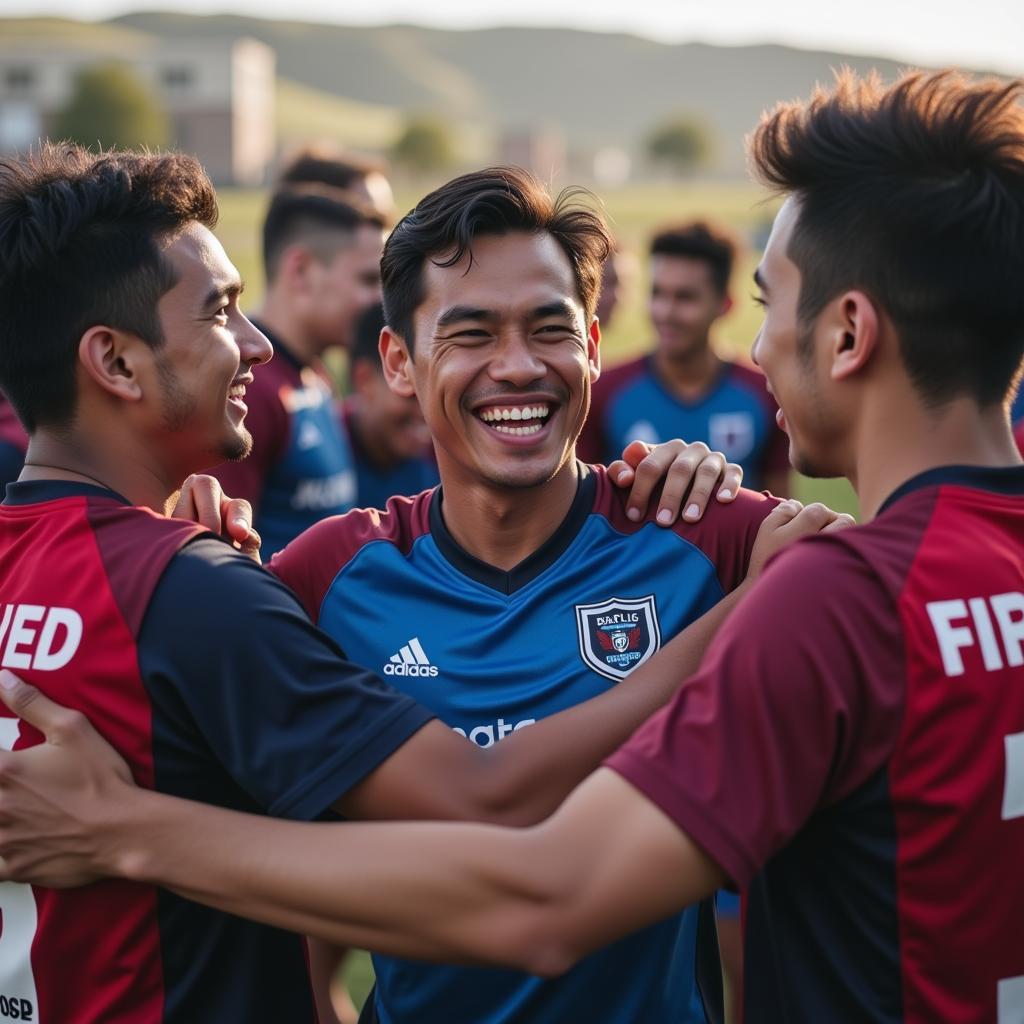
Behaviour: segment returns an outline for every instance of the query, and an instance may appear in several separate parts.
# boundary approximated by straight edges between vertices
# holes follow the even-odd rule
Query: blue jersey
[[[253,368],[254,382],[247,388],[246,401],[249,408],[245,423],[253,437],[253,451],[245,460],[220,465],[214,472],[230,497],[248,499],[254,508],[255,526],[261,536],[263,553],[272,554],[319,520],[352,509],[356,498],[356,477],[349,441],[336,410],[335,397],[324,372],[316,366],[301,364],[279,340],[273,338],[275,355],[270,364]]]
[[[691,442],[703,441],[743,467],[745,485],[757,490],[764,486],[766,473],[789,471],[788,439],[775,421],[776,405],[767,391],[762,373],[740,363],[725,362],[712,388],[693,402],[686,401],[671,393],[659,379],[651,357],[646,356],[603,373],[593,388],[591,408],[579,445],[580,456],[595,461],[609,461],[619,458],[624,447],[635,440],[657,443],[679,437]]]
[[[483,747],[608,690],[651,656],[659,646],[705,612],[742,580],[759,524],[774,502],[744,491],[733,505],[714,508],[704,521],[665,530],[651,522],[631,523],[625,516],[624,501],[601,468],[581,467],[581,484],[562,527],[536,552],[508,573],[483,563],[459,548],[444,525],[440,490],[389,502],[385,512],[359,510],[318,525],[287,548],[270,566],[298,595],[314,620],[343,646],[350,658],[399,686],[472,741]],[[694,982],[696,910],[691,910],[595,953],[558,980],[546,980],[514,971],[427,965],[377,956],[377,1018],[390,1024],[448,1024],[452,1022],[540,1024],[704,1021]]]

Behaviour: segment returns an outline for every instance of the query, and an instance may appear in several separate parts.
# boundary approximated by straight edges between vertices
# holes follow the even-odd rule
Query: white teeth
[[[525,436],[535,434],[541,430],[543,425],[539,423],[535,423],[528,426],[516,427],[501,425],[495,427],[496,431],[517,436]]]
[[[542,406],[528,407],[515,406],[509,407],[488,407],[479,413],[481,419],[489,423],[493,423],[509,421],[520,421],[545,418],[549,415],[549,406],[543,405]]]

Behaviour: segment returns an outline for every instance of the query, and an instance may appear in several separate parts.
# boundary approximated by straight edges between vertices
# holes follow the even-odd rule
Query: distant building
[[[566,171],[567,156],[564,132],[556,127],[549,126],[541,128],[506,131],[499,139],[499,163],[503,165],[519,166],[528,170],[544,181],[550,181],[557,178]]]
[[[276,59],[273,49],[251,38],[160,41],[135,35],[128,48],[116,45],[79,47],[65,36],[48,42],[40,35],[27,42],[16,36],[0,38],[0,154],[23,150],[51,132],[56,115],[69,103],[78,73],[92,65],[117,61],[127,64],[160,97],[171,120],[174,147],[197,156],[215,182],[227,184],[262,185],[276,150],[274,119]]]

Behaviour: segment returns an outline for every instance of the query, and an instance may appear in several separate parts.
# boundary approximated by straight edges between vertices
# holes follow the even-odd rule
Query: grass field
[[[659,224],[696,217],[710,217],[732,228],[745,246],[733,282],[734,307],[719,325],[717,341],[724,351],[747,353],[760,323],[760,313],[751,298],[752,288],[751,275],[759,257],[752,240],[763,238],[776,207],[760,190],[748,184],[700,183],[658,183],[623,187],[602,192],[602,205],[620,244],[635,256],[636,274],[626,286],[622,303],[605,335],[602,343],[605,365],[612,365],[642,351],[650,338],[643,304],[646,286],[645,243]],[[266,193],[256,190],[224,190],[220,193],[221,215],[218,233],[247,283],[245,303],[250,310],[258,305],[263,285],[259,251],[259,226],[265,209]],[[837,509],[857,514],[856,498],[846,481],[801,480],[797,480],[797,497],[804,501],[821,500]],[[418,189],[400,188],[397,198],[400,210],[410,209],[430,185]]]
[[[636,259],[636,276],[625,288],[623,300],[610,328],[605,331],[602,345],[606,365],[611,365],[642,351],[649,340],[644,303],[646,284],[645,244],[656,227],[667,222],[705,216],[731,227],[745,247],[733,282],[734,308],[721,322],[717,342],[725,351],[747,353],[760,323],[760,312],[751,299],[751,276],[759,256],[751,240],[764,237],[776,207],[755,187],[743,184],[661,183],[610,190],[602,194],[603,207],[618,240]],[[259,254],[259,225],[265,208],[266,194],[259,191],[226,190],[221,192],[221,217],[218,233],[247,282],[245,304],[250,310],[258,304],[263,286]],[[846,481],[798,479],[796,496],[805,501],[820,500],[839,510],[857,513],[856,498]],[[344,975],[356,1004],[361,1005],[372,985],[373,974],[368,955],[357,952],[348,957]],[[400,210],[410,209],[429,186],[418,190],[400,189],[397,197]]]

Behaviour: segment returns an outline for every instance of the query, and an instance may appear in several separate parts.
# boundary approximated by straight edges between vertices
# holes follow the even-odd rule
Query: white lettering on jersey
[[[347,471],[324,478],[303,480],[297,487],[290,502],[293,508],[301,510],[309,509],[318,510],[334,508],[340,505],[349,504],[355,500],[356,490],[356,480],[354,472]]]
[[[479,725],[471,728],[468,732],[460,727],[452,727],[454,731],[467,738],[481,747],[489,747],[513,732],[530,725],[535,724],[536,719],[526,719],[516,723],[508,722],[503,718],[498,718],[496,723]]]
[[[36,1009],[38,1005],[37,993],[31,963],[31,949],[38,922],[36,901],[30,885],[8,882],[0,884],[0,1020],[38,1021]],[[12,750],[19,734],[20,721],[13,718],[0,718],[0,749]]]
[[[1020,1024],[1024,1019],[1024,975],[998,981],[997,1012],[997,1024]]]
[[[931,602],[926,607],[939,647],[945,673],[949,677],[963,675],[965,670],[961,651],[976,644],[980,649],[984,666],[987,671],[998,671],[1007,666],[1018,667],[1024,664],[1024,593],[1009,592],[988,597],[975,597],[966,602],[961,599]]]
[[[34,669],[48,671],[60,669],[70,662],[81,642],[83,626],[81,617],[74,609],[26,604],[4,605],[0,623],[0,665],[10,669]]]

